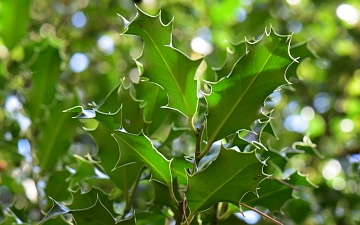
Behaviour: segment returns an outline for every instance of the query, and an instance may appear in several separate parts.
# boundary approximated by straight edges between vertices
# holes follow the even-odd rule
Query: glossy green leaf
[[[259,186],[258,192],[258,196],[254,195],[253,193],[249,193],[244,196],[241,200],[241,202],[253,207],[258,206],[262,206],[272,211],[275,210],[280,210],[284,203],[293,198],[292,194],[295,188],[299,186],[308,186],[312,187],[313,186],[307,179],[307,177],[298,173],[294,173],[288,178],[283,181],[289,185],[287,185],[278,181],[274,179],[267,179],[261,182]]]
[[[70,223],[65,220],[63,216],[58,216],[54,218],[52,218],[44,222],[43,225],[71,225]]]
[[[3,40],[8,49],[11,50],[21,41],[21,39],[25,37],[28,31],[28,26],[29,26],[28,22],[29,18],[30,5],[31,1],[29,0],[22,0],[18,1],[8,0],[4,0],[1,2],[0,13],[0,36]]]
[[[52,218],[56,217],[60,215],[65,215],[63,214],[69,213],[70,210],[65,206],[59,203],[55,200],[51,198],[51,199],[53,202],[53,206],[47,214],[39,223],[39,225],[42,224]]]
[[[111,225],[116,223],[114,218],[108,210],[102,203],[99,199],[97,199],[94,205],[86,209],[76,210],[72,210],[71,213],[72,214],[77,225],[87,224],[92,225]]]
[[[286,83],[285,74],[287,68],[294,60],[289,54],[289,47],[291,36],[280,36],[272,30],[269,33],[265,32],[261,40],[253,43],[249,42],[246,43],[247,51],[245,55],[238,60],[230,75],[222,79],[216,83],[210,83],[212,90],[210,95],[206,96],[209,108],[207,118],[207,125],[208,141],[210,145],[215,141],[234,133],[240,129],[246,129],[257,119],[264,117],[260,111],[266,98],[277,88]]]
[[[143,112],[143,108],[140,107],[141,100],[137,100],[131,90],[131,86],[126,87],[126,83],[124,79],[123,79],[120,85],[116,88],[109,94],[101,105],[96,108],[96,111],[101,114],[111,116],[114,114],[114,121],[119,120],[119,116],[115,116],[120,109],[125,109],[121,111],[121,121],[119,121],[123,128],[128,132],[137,134],[141,132],[141,131],[145,125],[144,117]]]
[[[244,194],[251,191],[256,192],[258,183],[266,176],[262,172],[263,164],[256,157],[255,152],[247,153],[243,153],[230,149],[225,149],[223,146],[220,153],[215,161],[206,169],[196,173],[188,178],[188,190],[185,192],[187,201],[191,212],[190,217],[201,211],[206,210],[214,204],[220,202],[228,202],[237,205]]]
[[[118,162],[117,167],[137,162],[141,162],[147,165],[151,169],[152,175],[152,179],[160,182],[164,184],[171,185],[170,161],[165,158],[162,154],[158,152],[151,142],[147,137],[142,135],[138,136],[122,132],[115,132],[113,135],[117,141],[120,149],[120,157]]]
[[[150,123],[144,131],[148,135],[153,134],[165,121],[166,123],[166,118],[170,116],[172,112],[170,110],[163,108],[168,102],[166,93],[161,87],[154,83],[147,81],[142,81],[135,85],[136,93],[136,98],[142,100],[142,104],[144,119],[146,122]]]
[[[247,46],[245,41],[243,41],[237,44],[231,44],[230,42],[230,45],[226,50],[227,55],[225,60],[221,66],[217,68],[214,68],[215,73],[216,71],[217,76],[217,80],[219,80],[231,74],[232,71],[237,62],[246,52],[246,48]]]
[[[100,159],[99,165],[101,166],[109,177],[112,182],[123,192],[125,196],[128,196],[128,192],[133,185],[141,169],[142,165],[141,163],[134,163],[122,166],[115,169],[117,163],[120,156],[120,153],[118,145],[115,139],[110,135],[112,134],[111,130],[107,128],[103,125],[99,124],[96,130],[90,132],[93,136],[98,147],[98,153],[97,155]]]
[[[168,94],[168,107],[175,109],[190,118],[194,116],[197,104],[197,83],[194,77],[201,60],[194,61],[172,46],[171,36],[172,28],[172,22],[166,25],[162,23],[160,14],[153,16],[148,15],[138,9],[137,15],[133,21],[127,26],[125,34],[140,36],[144,41],[144,49],[141,57],[136,60],[144,66],[143,76],[147,77],[152,81],[162,86]]]
[[[113,204],[114,206],[114,201],[110,199],[110,196],[102,191],[102,190],[97,188],[93,188],[89,191],[84,193],[81,189],[75,192],[72,192],[72,203],[66,206],[72,210],[78,210],[88,208],[92,206],[96,203],[97,200],[100,200],[102,205],[105,206],[110,213],[115,216],[116,215],[114,209]]]

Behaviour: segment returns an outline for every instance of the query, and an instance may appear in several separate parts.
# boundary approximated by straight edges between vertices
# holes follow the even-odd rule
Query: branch
[[[276,178],[272,176],[270,176],[269,179],[275,180],[285,185],[294,190],[298,190],[298,188],[288,183],[283,180]]]
[[[141,169],[133,185],[129,194],[127,195],[130,197],[126,198],[126,204],[124,208],[123,212],[121,216],[121,219],[124,219],[126,214],[131,210],[131,207],[133,199],[135,193],[140,180],[141,175],[143,171],[148,167],[144,165]]]
[[[203,123],[200,127],[200,128],[195,129],[197,130],[197,134],[195,134],[196,138],[196,145],[194,161],[193,174],[196,170],[196,166],[197,167],[201,158],[197,157],[200,155],[201,151],[202,136],[204,128],[204,124]]]
[[[262,212],[243,203],[239,203],[239,205],[243,206],[255,212],[256,212],[267,219],[274,223],[279,225],[283,225],[283,224],[273,218]]]

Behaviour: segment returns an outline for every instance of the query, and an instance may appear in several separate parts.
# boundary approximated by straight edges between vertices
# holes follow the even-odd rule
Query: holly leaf
[[[271,179],[266,179],[260,183],[259,188],[257,192],[258,196],[252,193],[246,194],[241,200],[241,202],[253,207],[258,206],[262,206],[272,211],[275,210],[280,210],[284,203],[293,198],[292,194],[295,189],[297,189],[297,186],[308,186],[313,187],[314,185],[308,181],[307,177],[298,173],[294,173],[288,178],[283,180]]]
[[[234,150],[221,147],[221,151],[216,160],[212,162],[208,168],[193,175],[188,177],[188,189],[186,192],[186,198],[191,212],[188,218],[192,218],[197,213],[207,209],[217,202],[229,202],[237,205],[244,194],[251,191],[256,193],[257,185],[265,176],[262,172],[263,165],[257,158],[254,152],[248,153],[238,152]]]
[[[103,124],[99,124],[96,130],[90,132],[94,139],[97,145],[99,150],[97,155],[100,159],[99,164],[107,174],[112,182],[124,193],[126,199],[129,197],[128,192],[133,185],[141,169],[143,164],[139,163],[134,163],[119,167],[114,169],[117,163],[120,156],[119,148],[115,139],[111,135],[112,133],[110,129],[106,128]]]
[[[208,147],[215,141],[234,133],[242,128],[246,129],[257,119],[264,117],[261,113],[261,108],[266,98],[279,86],[287,83],[285,76],[286,68],[295,60],[290,56],[289,47],[291,36],[281,36],[277,34],[271,29],[269,33],[266,31],[260,40],[256,42],[246,42],[246,46],[247,52],[237,62],[229,76],[225,77],[218,82],[214,83],[208,82],[211,86],[212,90],[211,94],[205,96],[209,107],[207,116]]]
[[[61,100],[54,100],[54,106],[49,109],[49,116],[46,121],[44,121],[40,134],[37,139],[37,151],[36,151],[39,162],[40,167],[43,172],[47,171],[54,167],[58,161],[66,152],[71,144],[70,140],[76,133],[76,126],[78,125],[78,121],[73,120],[67,115],[61,112],[65,109],[76,103],[76,97],[71,97]]]
[[[53,202],[53,206],[47,214],[39,223],[39,225],[42,224],[48,220],[52,218],[54,218],[60,215],[65,215],[63,214],[69,213],[70,210],[65,206],[59,203],[55,200],[50,197],[50,198]]]
[[[222,65],[218,67],[213,68],[217,75],[218,80],[231,74],[232,71],[237,62],[246,52],[246,43],[245,41],[241,41],[240,43],[235,44],[229,43],[229,45],[226,50],[226,58]]]
[[[124,79],[123,79],[120,85],[111,92],[109,94],[104,101],[100,106],[96,107],[96,111],[101,114],[111,116],[117,113],[120,109],[126,109],[121,111],[121,118],[119,122],[126,131],[128,132],[137,134],[140,133],[145,124],[143,112],[143,108],[140,107],[141,100],[137,100],[132,92],[131,87],[131,83],[128,87]],[[114,116],[114,121],[119,120],[119,116]]]
[[[166,120],[170,116],[172,112],[170,110],[161,108],[166,105],[168,101],[166,93],[160,86],[154,83],[147,81],[141,81],[135,85],[136,93],[136,98],[142,100],[141,106],[143,109],[144,121],[151,124],[149,124],[144,131],[147,135],[151,136]]]
[[[156,150],[151,141],[146,136],[142,135],[137,136],[127,133],[121,132],[115,132],[113,135],[117,142],[120,149],[120,157],[116,167],[120,167],[129,164],[137,162],[141,162],[147,165],[151,170],[152,174],[151,179],[155,180],[159,182],[167,185],[171,185],[172,180],[170,170],[170,161],[165,158],[161,153]]]
[[[98,197],[94,205],[86,209],[76,210],[71,210],[71,214],[73,215],[75,222],[79,225],[83,224],[96,225],[108,225],[115,224],[116,223],[114,218],[108,210],[101,202],[99,198]]]
[[[91,190],[85,193],[80,190],[76,192],[72,192],[72,202],[67,207],[71,209],[72,210],[77,210],[91,207],[92,206],[96,203],[96,201],[100,200],[102,205],[113,215],[117,215],[116,214],[113,207],[114,203],[113,200],[110,200],[110,196],[102,191],[101,189],[96,188],[92,188]]]
[[[50,105],[54,100],[56,90],[55,86],[58,80],[61,73],[60,66],[62,60],[61,60],[58,49],[46,43],[45,47],[39,48],[34,48],[34,51],[39,54],[36,59],[30,67],[32,74],[31,80],[32,82],[29,93],[25,94],[26,100],[26,106],[28,110],[29,115],[32,121],[34,121],[43,117],[44,106]]]
[[[163,24],[161,20],[161,13],[155,16],[151,16],[138,9],[137,14],[133,21],[130,22],[126,28],[125,34],[132,35],[136,35],[142,38],[144,42],[143,54],[137,59],[137,63],[143,65],[143,76],[149,77],[149,80],[162,86],[168,95],[168,103],[167,107],[177,110],[191,119],[195,113],[197,105],[197,81],[194,79],[195,73],[202,59],[194,61],[184,54],[172,46],[171,36],[172,30],[172,21],[168,24]]]

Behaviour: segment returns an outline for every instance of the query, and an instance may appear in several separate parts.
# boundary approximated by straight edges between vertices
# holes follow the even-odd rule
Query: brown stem
[[[243,206],[255,212],[256,212],[267,219],[274,223],[279,225],[283,225],[283,224],[273,218],[262,212],[243,203],[239,203],[239,205]]]
[[[217,225],[218,219],[217,215],[218,213],[217,214],[218,210],[218,204],[217,202],[214,206],[214,210],[215,210],[213,214],[213,215],[210,225]]]
[[[176,225],[181,225],[183,217],[184,217],[184,213],[183,206],[184,202],[182,200],[180,203],[179,201],[178,211],[178,215],[176,221]]]
[[[196,166],[197,167],[201,158],[197,157],[200,155],[201,150],[202,136],[204,128],[204,124],[203,124],[199,127],[201,128],[196,128],[197,132],[195,136],[196,136],[196,145],[194,161],[193,174],[196,170]]]
[[[285,185],[294,190],[298,190],[298,188],[288,183],[283,180],[276,178],[272,176],[271,175],[270,179],[275,180]]]

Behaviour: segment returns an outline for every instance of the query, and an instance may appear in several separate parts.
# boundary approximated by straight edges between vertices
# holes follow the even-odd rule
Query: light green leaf
[[[246,129],[257,119],[264,117],[260,111],[266,98],[278,87],[287,83],[285,77],[286,68],[295,60],[289,54],[289,47],[291,36],[281,36],[277,34],[271,29],[269,33],[265,32],[261,40],[253,43],[246,42],[247,50],[245,55],[238,60],[230,75],[222,79],[216,83],[210,83],[212,90],[211,95],[205,96],[209,107],[207,118],[207,124],[208,142],[210,146],[215,141],[234,133],[241,129]]]
[[[38,119],[43,117],[44,106],[47,106],[53,103],[56,91],[55,86],[61,73],[60,66],[61,60],[58,49],[48,44],[48,47],[37,48],[33,51],[38,51],[38,55],[35,62],[30,66],[32,73],[32,82],[31,89],[29,93],[25,95],[26,99],[26,105],[29,114],[32,121],[37,121],[34,119]]]
[[[207,209],[217,202],[229,202],[237,205],[244,194],[251,191],[256,192],[256,188],[258,184],[265,176],[262,172],[263,163],[258,160],[254,152],[248,153],[244,153],[222,147],[222,148],[218,157],[208,168],[193,175],[188,177],[188,189],[186,193],[187,202],[191,212],[189,218],[193,217],[197,213]]]
[[[0,36],[3,40],[8,49],[11,51],[21,40],[27,34],[28,30],[27,28],[29,24],[28,25],[30,6],[30,0],[21,0],[17,1],[9,0],[2,0],[0,10]]]
[[[147,77],[152,81],[162,86],[168,94],[168,107],[177,110],[191,119],[195,114],[197,103],[197,83],[194,77],[201,60],[202,59],[194,61],[172,46],[171,36],[172,28],[172,22],[166,25],[162,24],[160,13],[156,16],[150,16],[138,9],[137,15],[133,21],[128,26],[125,34],[140,36],[144,41],[144,47],[142,56],[136,60],[144,66],[143,76]]]
[[[38,144],[36,153],[39,160],[39,164],[43,172],[50,170],[66,152],[71,144],[70,140],[76,132],[76,126],[78,125],[78,121],[71,118],[66,114],[62,112],[64,109],[68,108],[72,105],[76,104],[76,100],[75,97],[71,97],[62,101],[58,100],[54,100],[56,105],[49,109],[49,116],[43,125],[37,140],[37,144]]]
[[[170,161],[165,158],[162,154],[157,151],[150,140],[146,136],[140,135],[138,136],[122,132],[115,132],[113,135],[117,141],[120,149],[120,157],[116,167],[118,167],[137,162],[141,162],[147,165],[151,169],[152,175],[152,179],[160,182],[167,185],[171,185],[172,180],[170,170]]]
[[[303,141],[304,142],[297,142],[293,143],[292,149],[301,153],[304,153],[319,157],[321,159],[325,158],[324,157],[316,148],[316,144],[312,143],[312,142],[309,136],[304,136]]]
[[[217,68],[213,68],[217,75],[217,80],[218,80],[231,74],[232,71],[237,62],[246,52],[246,43],[247,42],[243,41],[237,44],[228,43],[231,45],[226,49],[226,51],[227,55],[225,60],[221,66]]]

